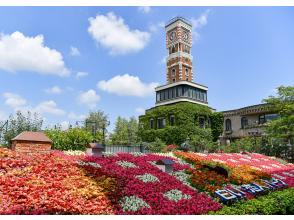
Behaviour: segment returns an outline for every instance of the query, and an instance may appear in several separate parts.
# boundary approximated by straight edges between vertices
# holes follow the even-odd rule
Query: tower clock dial
[[[187,41],[188,41],[189,37],[189,33],[188,32],[184,32],[183,37],[184,40]]]
[[[174,41],[176,37],[176,35],[175,31],[172,31],[169,36],[170,41]]]

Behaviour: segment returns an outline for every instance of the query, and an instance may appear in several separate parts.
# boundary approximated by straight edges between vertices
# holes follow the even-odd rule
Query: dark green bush
[[[208,214],[217,215],[252,215],[254,214],[263,215],[294,214],[294,188],[289,188],[282,191],[278,191],[272,192],[264,196],[259,197],[255,199],[245,201],[237,203],[231,206],[226,206],[222,209],[216,212],[211,212]]]

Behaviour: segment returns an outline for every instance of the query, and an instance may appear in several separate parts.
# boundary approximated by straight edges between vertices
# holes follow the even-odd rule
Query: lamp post
[[[103,123],[103,131],[102,129],[103,135],[103,137],[102,144],[104,148],[106,144],[105,145],[106,139],[105,141],[106,137],[105,139],[106,133],[106,126],[109,126],[110,122],[109,121],[105,121],[105,123]]]

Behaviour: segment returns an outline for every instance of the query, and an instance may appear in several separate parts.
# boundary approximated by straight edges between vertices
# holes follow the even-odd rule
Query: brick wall
[[[13,141],[12,144],[12,150],[14,150],[18,152],[29,154],[36,153],[46,153],[50,152],[51,148],[51,143],[38,142],[28,141]]]

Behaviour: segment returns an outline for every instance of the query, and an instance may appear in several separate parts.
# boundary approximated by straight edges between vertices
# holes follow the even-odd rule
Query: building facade
[[[259,137],[264,135],[264,129],[266,125],[266,122],[276,119],[279,115],[274,112],[271,109],[268,104],[261,104],[257,105],[248,106],[243,108],[225,111],[222,112],[224,117],[224,122],[223,126],[224,130],[222,135],[220,138],[222,144],[228,143],[237,139],[248,137]]]
[[[26,131],[21,133],[11,140],[12,144],[11,145],[11,149],[16,151],[19,152],[27,154],[38,153],[49,153],[51,149],[52,141],[42,132],[36,132]]]

